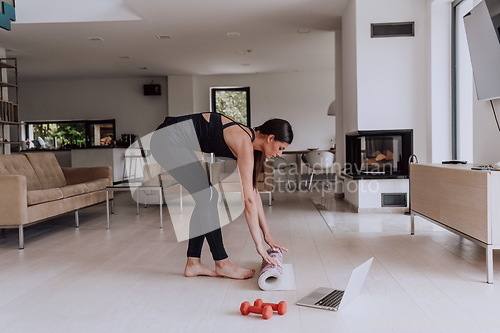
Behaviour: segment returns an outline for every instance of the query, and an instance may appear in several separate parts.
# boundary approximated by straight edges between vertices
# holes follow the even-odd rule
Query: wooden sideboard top
[[[417,164],[411,164],[410,167],[415,166],[421,166],[432,167],[449,169],[458,170],[467,170],[475,172],[491,172],[500,174],[500,170],[474,170],[470,168],[475,167],[482,165],[484,164],[477,163],[457,164],[453,164],[431,163],[428,164],[424,163],[419,163]]]

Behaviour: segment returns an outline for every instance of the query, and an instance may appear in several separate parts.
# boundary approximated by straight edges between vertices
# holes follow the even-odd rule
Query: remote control
[[[455,160],[449,160],[445,161],[442,161],[442,164],[467,164],[467,161]]]

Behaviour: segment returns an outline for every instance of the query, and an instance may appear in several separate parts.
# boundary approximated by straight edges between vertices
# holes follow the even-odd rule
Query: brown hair
[[[285,120],[281,119],[274,118],[267,121],[260,126],[255,127],[254,130],[267,135],[274,135],[276,141],[284,142],[290,144],[292,143],[293,139],[293,131],[291,126],[289,122]],[[257,185],[258,176],[264,172],[264,165],[265,157],[261,151],[254,150],[254,158],[253,181],[253,185],[255,189]]]

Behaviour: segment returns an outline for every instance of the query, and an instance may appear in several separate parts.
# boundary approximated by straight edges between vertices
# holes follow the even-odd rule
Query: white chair
[[[311,170],[311,173],[308,186],[306,185],[310,191],[312,187],[312,183],[315,172],[321,172],[319,173],[325,172],[326,176],[326,181],[330,184],[328,180],[328,171],[333,165],[335,158],[335,154],[329,151],[311,151],[303,155],[302,159],[305,163],[307,167]]]
[[[227,160],[219,162],[211,163],[210,168],[211,182],[215,185],[222,195],[218,198],[222,200],[226,193],[241,193],[241,187],[240,176],[237,167],[236,161]],[[268,203],[270,207],[272,204],[272,193],[274,189],[274,176],[272,164],[267,161],[264,164],[264,173],[260,175],[257,181],[257,189],[259,193],[268,196]]]

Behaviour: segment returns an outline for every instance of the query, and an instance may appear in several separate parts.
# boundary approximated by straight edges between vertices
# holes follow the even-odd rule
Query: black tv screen
[[[485,2],[490,16],[499,42],[500,44],[500,0],[486,0]]]
[[[481,2],[468,13],[464,17],[464,21],[469,51],[473,69],[474,80],[477,94],[479,100],[488,100],[500,98],[500,4],[500,0],[486,0]]]

